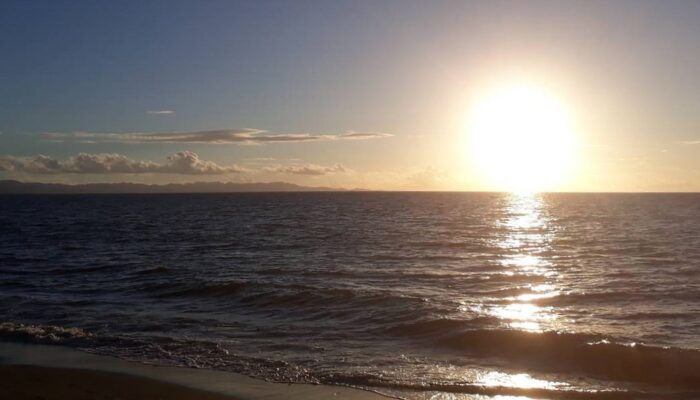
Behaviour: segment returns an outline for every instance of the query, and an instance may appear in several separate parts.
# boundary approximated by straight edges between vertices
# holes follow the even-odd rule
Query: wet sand
[[[0,366],[0,398],[6,399],[29,400],[92,400],[96,399],[133,400],[155,400],[159,399],[178,400],[233,400],[236,398],[194,389],[170,383],[161,382],[151,379],[119,373],[65,368],[54,368],[20,365]]]
[[[7,342],[0,341],[0,399],[65,400],[93,399],[98,400],[184,400],[188,399],[207,400],[302,400],[311,399],[358,400],[383,400],[388,398],[372,392],[345,387],[323,385],[274,383],[228,372],[203,369],[145,365],[111,357],[92,354],[61,346]]]

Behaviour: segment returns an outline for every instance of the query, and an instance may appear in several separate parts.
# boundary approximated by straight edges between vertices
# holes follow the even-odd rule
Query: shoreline
[[[148,399],[199,400],[296,400],[316,398],[330,398],[346,400],[378,400],[392,397],[357,388],[339,386],[269,382],[230,372],[192,368],[148,365],[124,360],[110,356],[98,355],[62,346],[8,342],[0,341],[0,393],[11,394],[13,399],[78,400],[99,398],[103,399],[144,400]]]
[[[69,368],[61,368],[26,365],[0,365],[0,392],[9,398],[19,400],[41,399],[50,400],[81,400],[104,399],[139,400],[161,399],[178,400],[239,400],[238,398],[147,378],[120,373]]]

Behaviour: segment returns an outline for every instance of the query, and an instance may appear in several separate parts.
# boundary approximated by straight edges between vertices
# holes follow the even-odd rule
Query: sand
[[[82,399],[99,400],[163,399],[172,400],[199,399],[204,400],[296,400],[319,399],[350,400],[387,400],[385,396],[370,392],[346,387],[323,385],[272,383],[229,372],[200,369],[144,365],[110,357],[91,354],[61,346],[18,343],[0,341],[0,400],[10,399],[55,400],[65,399],[78,400]]]
[[[132,400],[155,400],[159,399],[180,400],[196,399],[201,400],[233,400],[233,397],[193,389],[170,383],[161,382],[146,378],[117,373],[76,369],[58,368],[18,365],[0,366],[0,398],[5,399],[30,400],[93,400],[97,399]]]

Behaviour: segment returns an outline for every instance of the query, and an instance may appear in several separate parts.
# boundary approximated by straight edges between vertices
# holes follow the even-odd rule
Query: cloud
[[[416,188],[420,190],[429,189],[443,189],[452,186],[454,183],[454,179],[451,173],[447,170],[437,168],[433,166],[427,166],[421,170],[417,170],[407,176],[406,186],[410,188]]]
[[[176,143],[219,144],[251,144],[318,141],[339,140],[363,140],[388,137],[392,134],[365,132],[348,132],[341,134],[313,134],[309,133],[271,134],[266,131],[257,129],[242,128],[237,129],[179,132],[129,133],[100,133],[84,132],[62,133],[42,133],[42,139],[59,142],[70,141],[85,143],[106,142],[131,143]]]
[[[696,145],[700,144],[700,140],[691,140],[689,141],[683,141],[680,143],[687,145]]]
[[[318,176],[337,173],[345,173],[350,171],[349,169],[340,164],[336,164],[332,166],[324,166],[313,164],[303,164],[305,165],[277,166],[263,168],[263,171],[267,172],[287,174]]]
[[[366,132],[347,132],[343,134],[336,135],[335,139],[358,140],[362,140],[389,137],[394,136],[386,133]]]
[[[150,111],[147,111],[147,114],[158,115],[170,115],[175,114],[175,111],[171,110],[154,110]]]
[[[126,155],[102,153],[98,154],[81,153],[64,161],[55,159],[42,155],[30,157],[0,156],[0,171],[17,172],[36,174],[57,174],[61,173],[80,174],[132,174],[155,173],[198,175],[215,175],[246,172],[243,168],[235,165],[227,166],[222,166],[210,161],[200,159],[198,155],[190,151],[182,151],[168,157],[164,163],[157,163],[150,161],[143,161],[131,160]]]

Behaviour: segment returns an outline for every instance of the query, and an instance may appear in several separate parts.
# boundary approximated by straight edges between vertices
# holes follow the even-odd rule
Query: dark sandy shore
[[[31,400],[156,400],[234,400],[233,397],[197,390],[170,383],[166,383],[142,377],[110,372],[76,369],[54,368],[18,365],[2,365],[0,369],[0,399]]]
[[[123,360],[107,356],[91,354],[64,346],[33,344],[0,341],[0,400],[84,400],[156,400],[160,399],[167,400],[296,400],[319,399],[352,400],[382,400],[388,397],[370,392],[351,388],[325,385],[273,383],[230,372],[203,369],[147,365]]]

